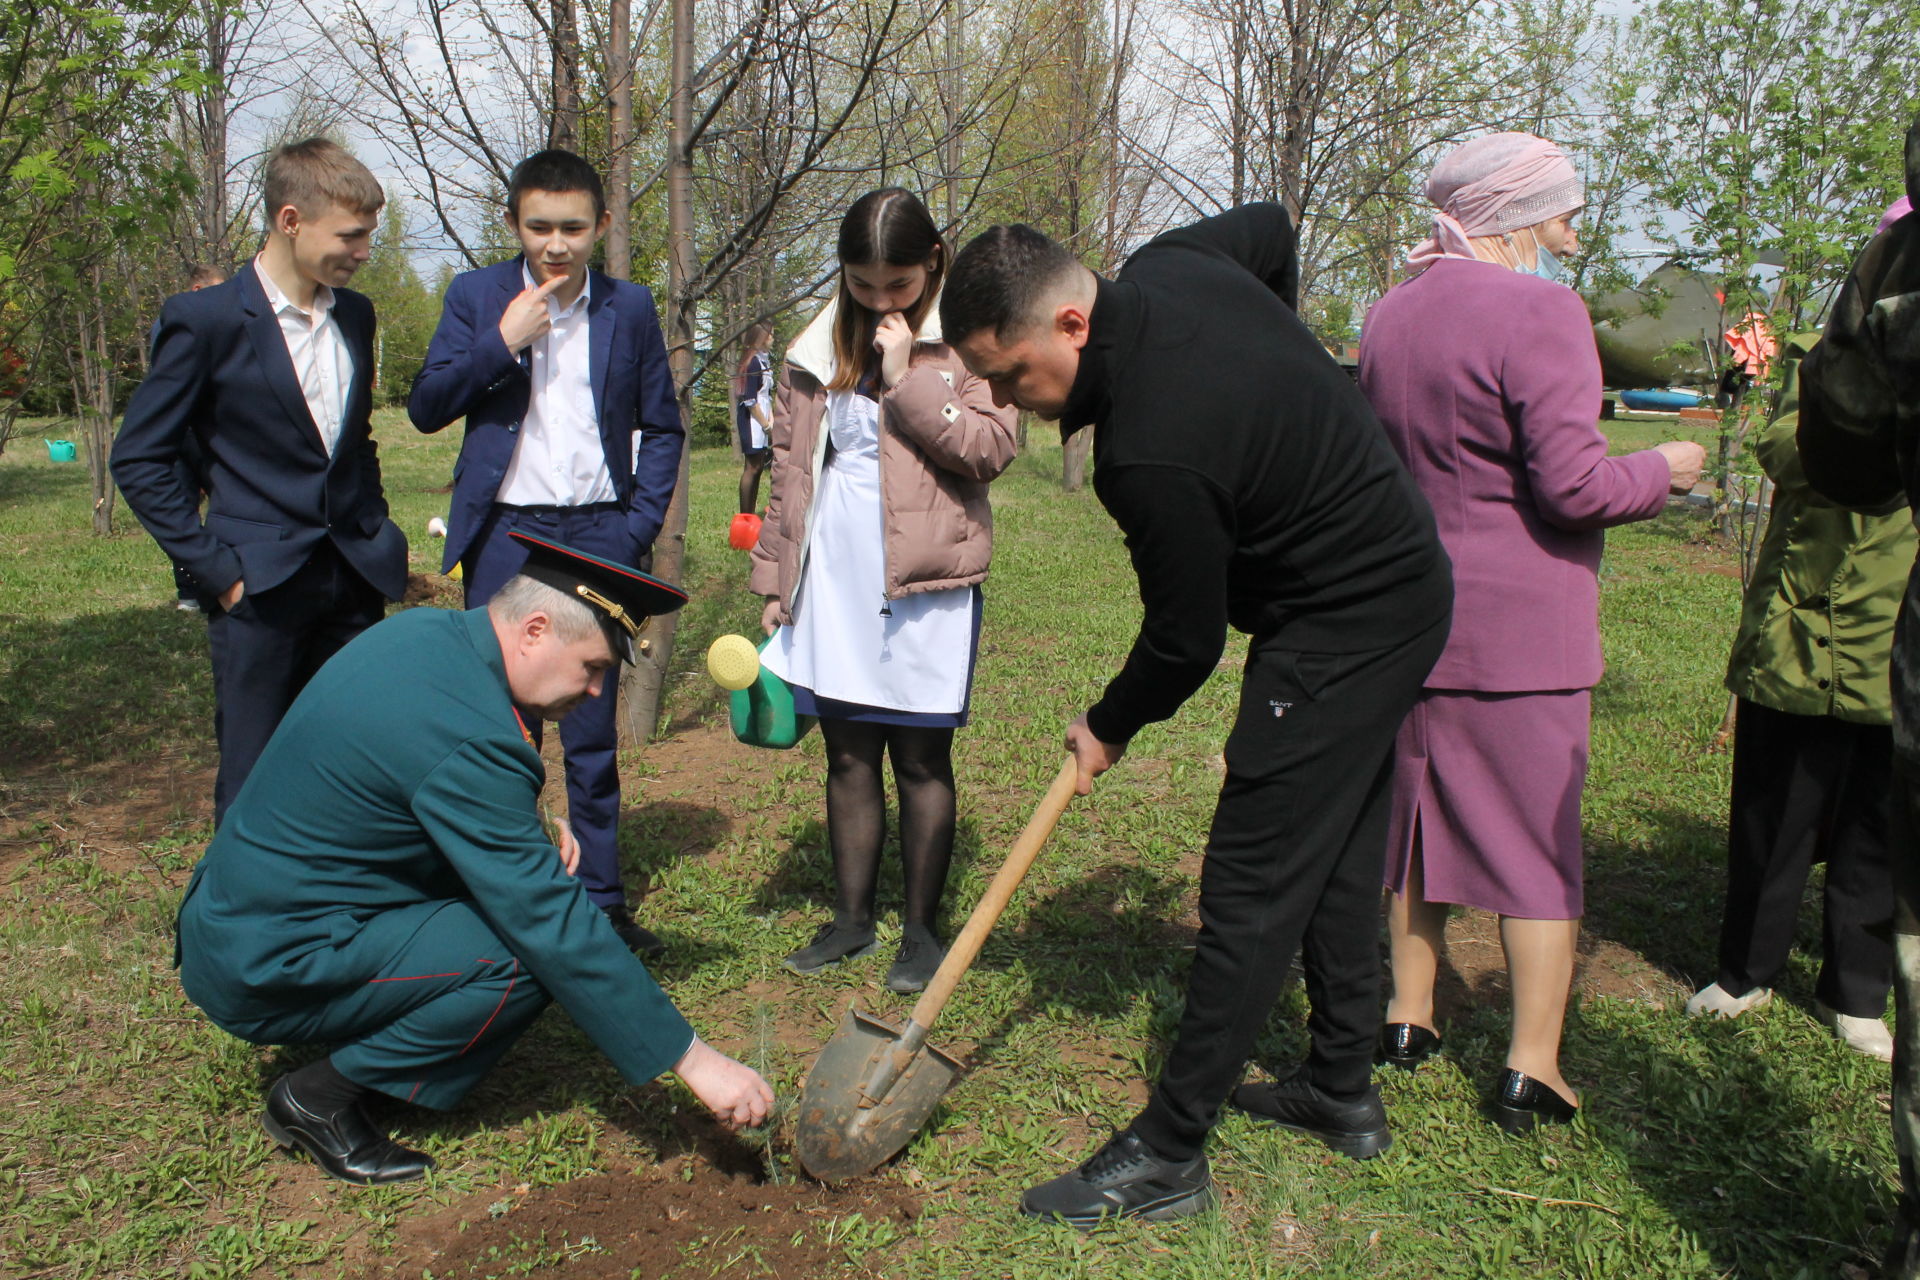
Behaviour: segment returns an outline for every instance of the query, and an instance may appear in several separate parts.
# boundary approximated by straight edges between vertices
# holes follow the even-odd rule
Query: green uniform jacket
[[[1772,512],[1743,602],[1741,622],[1729,663],[1725,687],[1740,697],[1782,712],[1884,726],[1892,720],[1889,679],[1894,623],[1916,553],[1916,530],[1904,511],[1894,515],[1864,515],[1834,505],[1807,486],[1795,440],[1799,417],[1799,359],[1813,349],[1819,335],[1805,334],[1790,339],[1780,406],[1754,445],[1760,463],[1775,485]]]
[[[510,703],[501,653],[486,612],[415,608],[380,623],[347,646],[305,687],[275,733],[193,875],[178,918],[183,978],[196,1001],[218,1024],[243,1024],[344,994],[375,976],[335,951],[348,938],[390,929],[394,948],[406,942],[421,914],[392,910],[431,901],[466,899],[631,1084],[643,1083],[671,1067],[692,1043],[692,1029],[561,864],[540,823],[536,803],[545,772]],[[353,955],[392,953],[376,937],[359,936]]]

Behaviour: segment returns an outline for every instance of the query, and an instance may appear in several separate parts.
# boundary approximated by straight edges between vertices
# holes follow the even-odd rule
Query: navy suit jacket
[[[407,571],[406,540],[389,516],[370,424],[374,312],[364,295],[335,288],[333,314],[352,356],[354,371],[339,439],[330,458],[303,395],[281,330],[252,263],[226,283],[168,298],[156,327],[149,373],[133,394],[111,453],[111,471],[130,508],[172,559],[216,596],[244,578],[250,595],[278,586],[304,565],[322,540],[330,540],[359,574],[391,600],[404,595]],[[206,520],[201,520],[197,487],[182,471],[187,459],[207,493]]]
[[[450,571],[469,549],[489,512],[513,456],[530,402],[531,380],[526,353],[510,354],[498,330],[506,306],[525,289],[522,257],[512,260],[458,275],[448,285],[441,318],[409,397],[408,412],[417,429],[432,433],[465,415],[465,436],[456,466],[443,571]],[[657,538],[677,480],[684,433],[657,312],[649,289],[593,272],[588,306],[590,368],[597,421],[608,467],[619,500],[626,505],[636,561]],[[633,433],[643,432],[636,462]]]

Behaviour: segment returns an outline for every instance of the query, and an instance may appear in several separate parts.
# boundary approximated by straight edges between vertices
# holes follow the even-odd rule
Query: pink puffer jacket
[[[880,461],[886,594],[888,598],[979,583],[986,577],[991,556],[991,515],[987,486],[1015,457],[1015,410],[994,405],[988,385],[968,373],[958,356],[940,340],[937,305],[918,333],[906,377],[881,397]],[[770,438],[773,455],[770,495],[758,543],[752,551],[750,589],[765,597],[777,597],[789,614],[803,568],[809,516],[828,441],[823,426],[834,362],[831,339],[834,304],[830,302],[791,346],[778,381]]]

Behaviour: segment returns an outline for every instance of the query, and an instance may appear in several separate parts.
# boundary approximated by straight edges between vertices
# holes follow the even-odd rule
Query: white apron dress
[[[821,698],[872,709],[941,717],[957,717],[968,705],[979,592],[970,586],[886,598],[879,460],[880,405],[855,391],[829,392],[826,415],[832,448],[821,474],[810,516],[802,575],[794,595],[793,625],[779,628],[761,655],[768,670]]]

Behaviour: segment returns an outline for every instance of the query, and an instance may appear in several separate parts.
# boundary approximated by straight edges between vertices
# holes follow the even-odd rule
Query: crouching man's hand
[[[696,1036],[673,1070],[720,1122],[733,1130],[759,1126],[769,1118],[773,1104],[772,1090],[759,1073],[713,1049]]]

